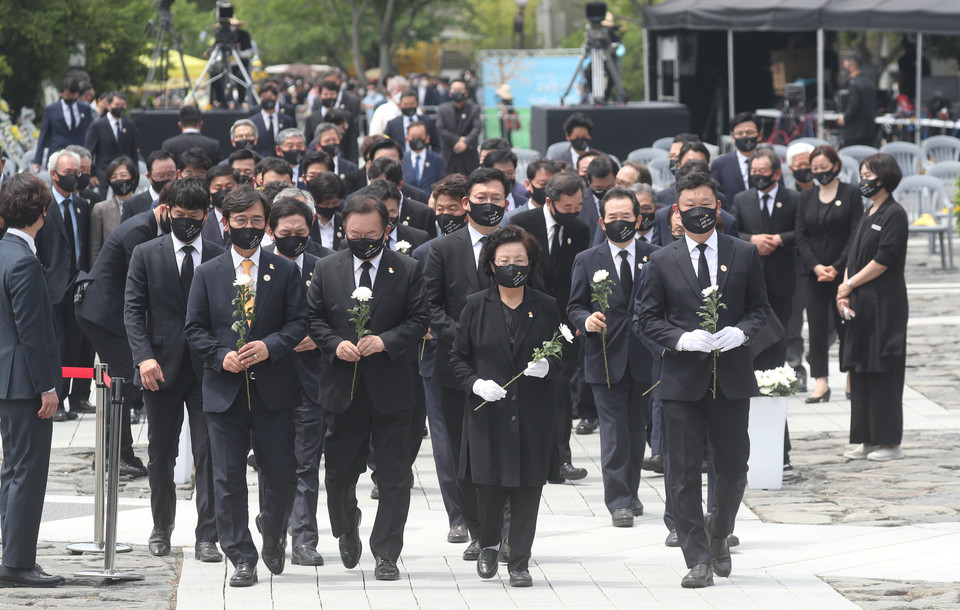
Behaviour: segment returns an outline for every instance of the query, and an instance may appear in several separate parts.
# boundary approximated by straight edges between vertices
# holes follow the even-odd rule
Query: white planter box
[[[783,443],[788,401],[787,397],[774,397],[762,396],[751,398],[749,420],[750,455],[748,461],[748,485],[750,489],[780,490],[782,485],[783,467]]]

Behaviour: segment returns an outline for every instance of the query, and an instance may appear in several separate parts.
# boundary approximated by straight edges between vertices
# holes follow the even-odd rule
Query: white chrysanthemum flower
[[[603,269],[595,271],[592,282],[596,283],[601,282],[608,279],[609,275],[608,271]]]
[[[717,292],[718,288],[718,286],[716,285],[712,285],[705,288],[702,291],[702,295],[703,297],[707,297],[711,295],[716,292]]]
[[[234,283],[234,286],[237,287],[245,286],[253,282],[253,278],[249,276],[245,279],[241,278],[237,278]]]
[[[405,240],[401,240],[396,243],[397,250],[403,252],[407,252],[411,248],[411,244]]]
[[[574,339],[574,336],[570,330],[565,324],[560,324],[560,332],[563,337],[568,343],[572,343]]]
[[[371,289],[366,287],[357,287],[352,294],[352,298],[360,302],[365,302],[371,299],[373,295]]]

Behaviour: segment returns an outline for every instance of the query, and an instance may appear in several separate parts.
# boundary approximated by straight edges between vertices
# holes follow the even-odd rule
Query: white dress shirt
[[[60,101],[64,115],[64,119],[68,127],[72,126],[74,129],[78,127],[80,122],[80,112],[78,106],[78,102],[74,102],[72,105],[68,105],[61,96]],[[69,113],[73,118],[72,124],[67,116]]]
[[[214,211],[216,221],[216,225],[219,233],[222,238],[224,234],[224,231],[222,219],[223,219],[223,215],[220,209],[214,207],[213,211]]]
[[[477,231],[473,226],[468,223],[467,227],[470,235],[475,262],[479,268],[479,257],[482,246],[481,239],[487,236]]]
[[[631,240],[630,244],[625,248],[621,248],[617,245],[607,240],[613,260],[615,269],[616,269],[619,277],[622,258],[620,255],[621,251],[627,253],[628,268],[632,271],[634,269],[635,253],[635,241]],[[624,278],[620,277],[621,286]]]
[[[718,285],[717,277],[718,271],[718,239],[716,230],[714,229],[706,241],[707,247],[705,253],[710,274],[710,286]],[[696,277],[699,266],[700,251],[697,242],[693,240],[687,235],[684,236],[693,268],[694,274]]]
[[[556,221],[547,206],[543,205],[542,210],[545,220],[547,237],[548,251],[552,254],[553,235],[555,231],[559,231],[559,239],[563,240],[563,228]]]
[[[745,156],[738,150],[736,150],[736,156],[745,190],[749,188],[749,162],[750,158]]]
[[[375,287],[377,273],[382,257],[382,251],[374,258],[369,261],[372,266],[369,272],[371,281],[371,291],[374,285]],[[353,255],[354,267],[355,287],[359,287],[362,270],[362,264],[365,262]]]
[[[12,235],[19,237],[25,241],[32,252],[36,257],[37,251],[34,238],[26,233],[19,229],[13,228],[7,229],[7,234]]]
[[[764,202],[764,197],[768,197],[767,204],[767,210],[771,218],[772,216],[774,207],[778,191],[779,185],[775,183],[773,189],[769,193],[765,193],[762,191],[758,191],[758,197],[761,208],[761,212]]]
[[[321,245],[330,249],[334,249],[334,232],[335,220],[333,216],[328,220],[323,217],[318,215],[318,221],[321,243]]]
[[[419,180],[425,168],[426,158],[426,148],[417,153],[408,149],[407,154],[409,155],[411,166],[417,179]],[[418,164],[419,162],[419,175],[417,175]]]
[[[117,142],[119,147],[120,143],[118,133],[122,133],[123,129],[122,120],[114,117],[110,114],[108,114],[108,118],[114,138]]]
[[[294,259],[295,264],[297,265],[300,271],[301,276],[302,278],[303,272],[304,257],[303,253],[299,254],[296,259]]]
[[[235,269],[236,279],[245,281],[249,281],[243,269],[241,262],[245,260],[237,251],[235,247],[230,249]],[[249,259],[254,262],[249,274],[253,279],[253,289],[256,290],[258,281],[259,269],[259,265],[261,249],[258,247]]]
[[[186,254],[183,249],[186,245],[192,246],[194,248],[192,255],[194,270],[200,266],[202,258],[202,238],[199,237],[189,244],[184,243],[171,233],[178,270],[182,272],[183,262]]]

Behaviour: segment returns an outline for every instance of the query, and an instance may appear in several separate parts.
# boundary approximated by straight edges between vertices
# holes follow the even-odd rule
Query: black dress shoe
[[[643,470],[651,471],[662,475],[664,471],[663,458],[662,454],[654,454],[648,458],[644,459],[642,465]]]
[[[50,575],[44,572],[36,566],[32,568],[17,569],[0,566],[0,588],[25,587],[41,587],[45,588],[56,587],[64,582],[63,577]]]
[[[529,571],[525,570],[519,571],[509,571],[510,586],[515,587],[531,587],[533,583]]]
[[[247,457],[247,465],[255,471],[259,471],[257,460],[255,455],[252,451]]]
[[[229,581],[229,586],[234,587],[247,587],[252,586],[258,582],[256,567],[246,562],[242,562],[236,565],[235,571]]]
[[[52,417],[53,422],[62,422],[74,419],[77,419],[78,416],[74,413],[68,413],[63,407],[59,407],[55,413]]]
[[[392,581],[399,580],[400,576],[398,568],[394,560],[378,557],[376,559],[376,566],[374,571],[374,575],[377,580],[381,580]]]
[[[305,545],[301,545],[294,548],[292,554],[291,561],[293,565],[312,566],[320,566],[324,565],[324,558],[313,548]]]
[[[479,558],[481,549],[478,539],[472,539],[462,555],[462,559],[466,561],[475,561]]]
[[[263,529],[261,515],[256,515],[255,522],[258,530],[262,536],[261,558],[269,571],[274,574],[281,574],[285,566],[285,552],[286,536],[280,537],[272,535]]]
[[[588,435],[593,433],[598,427],[598,420],[591,418],[583,418],[576,427],[576,435]]]
[[[678,535],[676,529],[670,531],[664,543],[666,547],[676,548],[680,546]]]
[[[732,563],[726,534],[725,536],[718,537],[713,534],[712,526],[713,514],[706,514],[704,521],[704,528],[708,537],[711,560],[711,565],[713,572],[722,577],[728,577],[732,570]]]
[[[34,571],[40,575],[48,577],[52,576],[46,572],[37,562],[34,566]],[[64,583],[66,579],[62,576],[53,576],[55,578],[59,580],[60,584]]]
[[[172,528],[166,529],[154,527],[151,533],[148,543],[149,550],[152,555],[160,557],[167,556],[170,552],[170,537]]]
[[[70,411],[76,413],[95,413],[97,408],[86,399],[79,399],[75,400],[71,397],[70,402]]]
[[[480,555],[477,561],[477,572],[480,577],[484,579],[488,579],[492,578],[497,574],[499,563],[498,564],[499,551],[491,548],[481,549]]]
[[[501,543],[499,554],[499,563],[504,565],[508,564],[510,559],[511,553],[511,549],[509,539],[504,539]]]
[[[633,527],[634,521],[634,516],[632,510],[629,508],[618,508],[612,514],[612,523],[613,527],[620,527],[624,528],[629,527]]]
[[[118,472],[122,476],[133,478],[141,478],[147,476],[147,472],[145,467],[143,467],[142,462],[138,465],[121,458],[119,464]]]
[[[729,548],[735,547],[740,545],[740,541],[737,535],[731,533],[727,538],[727,543]]]
[[[218,550],[214,542],[197,542],[195,545],[195,559],[207,563],[218,563],[223,560],[223,556]]]
[[[456,523],[450,527],[447,538],[448,543],[467,543],[470,539],[466,526],[461,523]]]
[[[644,513],[644,507],[642,503],[638,498],[634,498],[631,502],[630,508],[632,512],[635,517],[641,517]]]
[[[378,486],[375,482],[370,493],[370,498],[374,500],[379,500],[380,497],[379,492]]]
[[[359,534],[359,526],[363,515],[358,507],[356,511],[356,524],[352,529],[345,532],[339,537],[339,550],[342,563],[346,568],[351,569],[355,567],[358,563],[362,552],[362,544]]]
[[[567,480],[579,480],[584,478],[588,475],[586,469],[574,467],[571,463],[565,463],[560,466],[559,472],[562,477]]]
[[[701,563],[694,566],[683,578],[681,582],[681,587],[686,588],[702,588],[713,585],[713,573],[709,564],[705,563]]]
[[[825,403],[829,401],[831,393],[829,388],[825,393],[819,396],[812,396],[808,397],[805,401],[806,404],[810,404]]]

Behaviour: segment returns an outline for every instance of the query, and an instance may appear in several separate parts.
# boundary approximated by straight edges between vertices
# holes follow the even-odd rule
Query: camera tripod
[[[177,34],[173,24],[172,14],[169,8],[159,8],[157,21],[151,21],[147,28],[148,34],[154,34],[153,48],[147,77],[142,89],[140,105],[145,109],[147,101],[147,92],[156,79],[160,84],[160,96],[166,101],[167,72],[169,60],[169,48],[165,44],[169,39],[172,43],[179,57],[185,80],[189,83],[189,77],[179,36]],[[157,79],[158,69],[160,77]]]
[[[247,96],[251,95],[258,105],[260,101],[251,77],[244,64],[237,50],[233,44],[217,42],[215,45],[205,66],[193,87],[184,99],[195,98],[196,91],[203,87],[219,82],[223,88],[224,101],[233,97],[229,85],[246,87]],[[232,69],[234,65],[238,68],[241,76],[237,76]],[[241,104],[245,101],[239,100]]]
[[[586,30],[586,38],[578,65],[568,86],[560,98],[560,104],[563,105],[563,101],[573,88],[582,71],[584,63],[589,57],[591,64],[591,93],[594,104],[604,104],[608,101],[606,97],[606,75],[608,71],[616,89],[617,101],[622,103],[626,98],[619,71],[612,53],[610,36],[606,28],[592,26],[588,26]]]

